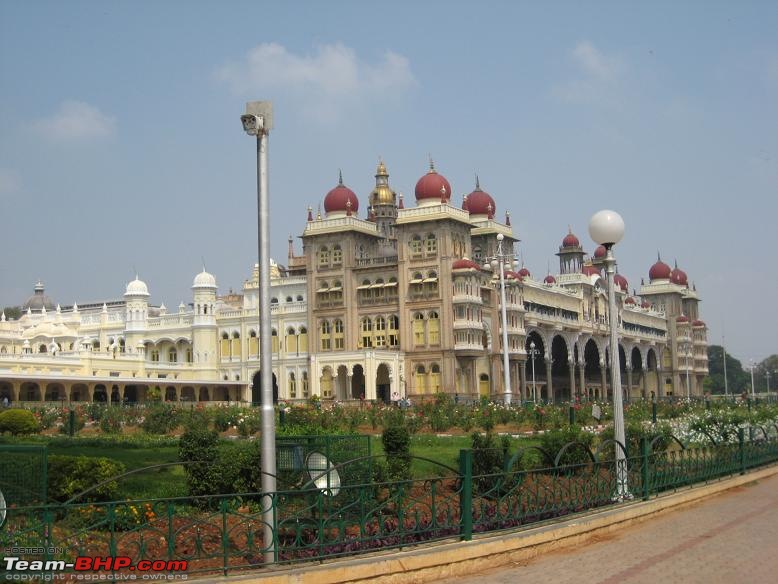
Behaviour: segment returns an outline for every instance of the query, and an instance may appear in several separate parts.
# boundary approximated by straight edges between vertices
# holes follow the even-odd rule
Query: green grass
[[[47,437],[24,441],[48,444],[48,454],[95,457],[105,457],[123,463],[128,471],[169,463],[178,463],[178,447],[173,439],[149,443],[146,439],[114,437],[105,439],[85,438]],[[414,459],[412,468],[413,478],[423,478],[450,474],[442,465],[458,470],[460,450],[470,448],[472,444],[471,436],[442,436],[420,434],[411,436],[411,452],[413,456],[431,460]],[[119,483],[119,499],[143,499],[187,496],[185,470],[180,464],[144,470],[121,479]],[[380,436],[370,436],[372,455],[384,455]],[[511,451],[530,445],[537,441],[523,439],[511,439]],[[224,454],[236,445],[236,441],[222,440],[220,448]]]

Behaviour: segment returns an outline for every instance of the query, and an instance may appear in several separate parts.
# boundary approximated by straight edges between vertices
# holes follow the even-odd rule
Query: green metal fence
[[[47,447],[43,445],[0,445],[0,488],[7,506],[44,504],[47,500]]]
[[[441,466],[439,475],[425,479],[387,482],[306,483],[265,497],[257,493],[135,501],[57,505],[17,505],[9,508],[6,523],[0,530],[0,546],[37,547],[47,548],[41,559],[73,560],[77,555],[106,556],[128,555],[135,560],[186,560],[188,573],[234,574],[262,567],[264,551],[272,549],[279,564],[298,564],[382,550],[401,549],[421,543],[472,539],[474,534],[514,529],[617,503],[616,472],[614,459],[592,457],[582,464],[525,470],[517,456],[506,456],[502,471],[484,475],[473,474],[473,450],[462,450],[458,470]],[[742,432],[737,443],[653,453],[645,440],[640,454],[626,459],[629,492],[634,500],[714,480],[778,461],[778,437],[772,436],[749,441]],[[293,472],[306,462],[301,442],[280,446],[279,460]],[[273,541],[263,541],[262,505],[272,505],[275,521]],[[326,469],[346,477],[350,466],[371,458],[356,455],[357,463],[344,460]],[[314,443],[307,452],[319,451],[323,445]],[[339,455],[331,449],[333,461]]]

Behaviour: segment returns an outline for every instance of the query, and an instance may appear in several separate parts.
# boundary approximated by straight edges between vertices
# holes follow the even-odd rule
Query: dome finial
[[[321,216],[321,205],[319,204],[317,211],[317,221],[321,221],[322,217]]]
[[[658,249],[657,254],[658,261],[661,261],[661,257],[660,252]]]
[[[678,258],[674,259],[674,267],[677,271],[678,268],[677,259]]]
[[[429,172],[432,173],[436,172],[433,159],[431,153],[428,153],[429,162],[429,166],[430,168]]]
[[[568,234],[572,234],[571,224],[568,224]]]
[[[343,182],[342,171],[343,170],[339,169],[339,185],[343,185]]]
[[[312,222],[313,220],[312,207],[309,205],[307,209],[308,214],[307,215],[307,220],[308,222]]]
[[[476,172],[475,177],[475,190],[479,191],[481,190],[479,178],[478,174]]]

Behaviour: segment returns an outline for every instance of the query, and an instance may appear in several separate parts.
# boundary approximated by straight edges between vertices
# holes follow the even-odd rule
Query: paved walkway
[[[778,582],[778,474],[760,482],[732,489],[722,494],[677,511],[668,513],[578,547],[552,552],[526,562],[464,577],[441,580],[437,584],[566,584],[673,584],[728,584]]]

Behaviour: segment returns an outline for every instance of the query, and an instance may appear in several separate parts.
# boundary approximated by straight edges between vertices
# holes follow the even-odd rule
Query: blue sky
[[[774,228],[778,211],[778,4],[772,2],[300,2],[29,2],[2,0],[0,12],[0,306],[22,303],[39,277],[55,299],[63,304],[120,297],[136,270],[149,285],[153,301],[172,307],[191,299],[190,284],[203,259],[223,290],[240,288],[256,256],[255,150],[238,119],[247,100],[272,99],[275,107],[275,128],[269,143],[273,255],[284,263],[287,237],[301,234],[308,205],[316,206],[337,181],[338,168],[362,201],[362,217],[379,155],[387,162],[391,183],[412,204],[414,183],[426,170],[428,153],[451,183],[458,202],[473,186],[475,173],[497,202],[499,218],[509,208],[526,266],[544,275],[569,224],[588,249],[593,249],[585,229],[591,214],[604,207],[621,212],[628,230],[617,251],[621,271],[636,288],[660,251],[665,262],[676,260],[698,287],[711,342],[720,342],[724,330],[729,351],[744,360],[778,352],[778,264]]]

